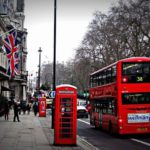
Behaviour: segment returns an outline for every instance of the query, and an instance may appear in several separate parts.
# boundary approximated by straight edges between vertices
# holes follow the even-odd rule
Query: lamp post
[[[54,0],[54,45],[53,60],[53,91],[57,90],[56,89],[56,16],[57,4],[57,0]],[[52,111],[52,127],[51,127],[53,130],[54,126],[54,117],[55,113],[54,115],[55,111],[55,98],[54,97],[53,102],[52,106],[53,104]]]
[[[40,79],[41,67],[41,51],[42,53],[41,46],[38,51],[39,53],[39,64],[38,77],[38,89],[40,92]]]
[[[56,79],[56,10],[57,4],[57,0],[54,0],[54,46],[53,59],[53,89],[55,92],[56,84],[55,82],[57,81],[55,81]]]

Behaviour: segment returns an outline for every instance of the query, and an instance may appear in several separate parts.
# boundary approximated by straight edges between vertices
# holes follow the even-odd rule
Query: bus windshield
[[[122,95],[122,104],[150,104],[150,93],[125,93],[123,94]]]
[[[141,83],[139,82],[143,83],[150,82],[150,62],[141,62],[137,63],[131,62],[125,62],[127,63],[123,63],[122,66],[122,82],[129,83]]]

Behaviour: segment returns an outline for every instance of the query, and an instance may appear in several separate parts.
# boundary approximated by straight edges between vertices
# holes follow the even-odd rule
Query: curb
[[[81,138],[81,137],[77,135],[77,142],[79,146],[86,150],[100,150],[98,148],[91,144],[83,138]]]

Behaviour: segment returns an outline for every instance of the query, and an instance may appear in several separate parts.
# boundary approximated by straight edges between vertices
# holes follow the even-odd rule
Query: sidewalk
[[[54,130],[52,129],[51,128],[51,122],[50,117],[48,114],[47,117],[39,118],[38,116],[34,116],[32,111],[30,114],[31,115],[25,114],[26,115],[21,114],[19,117],[21,122],[13,122],[13,111],[11,111],[9,116],[9,120],[7,121],[5,121],[4,117],[0,117],[0,150],[81,150],[86,149],[86,150],[90,149],[91,150],[93,148],[89,145],[79,137],[77,139],[77,146],[54,146],[53,143],[54,139],[53,135]]]

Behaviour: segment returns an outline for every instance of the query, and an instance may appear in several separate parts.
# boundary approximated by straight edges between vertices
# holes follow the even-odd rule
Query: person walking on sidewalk
[[[20,122],[19,117],[19,110],[18,106],[19,108],[19,104],[16,100],[14,103],[14,117],[13,121],[15,122],[17,117],[18,122]]]
[[[8,115],[9,117],[9,105],[8,101],[9,100],[5,101],[4,106],[4,114],[5,120],[8,120],[9,119]]]
[[[30,114],[31,104],[32,103],[28,103],[27,106],[28,116]]]
[[[33,104],[33,109],[35,117],[36,116],[38,112],[38,100],[35,100]]]

